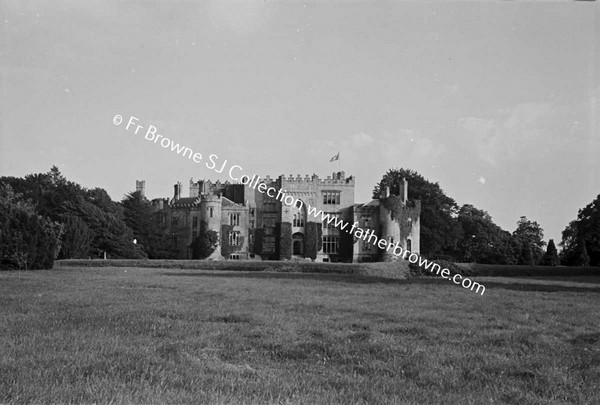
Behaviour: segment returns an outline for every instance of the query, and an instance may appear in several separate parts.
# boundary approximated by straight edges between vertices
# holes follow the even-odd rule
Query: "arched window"
[[[298,200],[295,208],[296,210],[293,215],[293,227],[303,227],[305,226],[306,218],[306,213],[304,208],[304,204],[300,201]]]

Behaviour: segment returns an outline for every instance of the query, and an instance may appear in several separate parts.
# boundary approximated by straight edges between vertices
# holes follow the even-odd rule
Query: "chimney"
[[[404,179],[403,177],[403,202],[406,203],[408,198],[408,182],[405,177]]]
[[[145,196],[145,180],[136,180],[136,192],[139,192],[142,198],[146,197]]]
[[[198,192],[200,191],[199,184],[198,182],[194,182],[193,178],[191,178],[189,182],[189,197],[198,197],[200,193]]]
[[[174,197],[172,197],[176,200],[179,200],[181,196],[181,192],[182,184],[181,182],[177,182],[174,186]]]

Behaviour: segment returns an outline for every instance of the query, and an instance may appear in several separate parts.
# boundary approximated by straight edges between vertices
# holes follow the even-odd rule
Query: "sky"
[[[0,177],[47,172],[55,164],[67,178],[89,188],[104,187],[115,201],[134,189],[136,179],[145,179],[148,198],[172,197],[174,183],[181,180],[187,197],[189,179],[227,180],[226,173],[219,174],[159,146],[113,122],[114,115],[135,116],[144,127],[155,126],[160,134],[203,154],[205,160],[211,154],[259,175],[316,174],[323,178],[340,169],[356,178],[355,201],[369,202],[373,188],[389,168],[411,168],[439,186],[460,205],[469,203],[488,212],[499,226],[513,232],[520,215],[539,222],[547,239],[560,240],[562,231],[578,212],[600,194],[600,134],[597,119],[600,106],[600,11],[594,2],[567,2],[249,1],[0,1]],[[340,162],[329,162],[339,152]]]

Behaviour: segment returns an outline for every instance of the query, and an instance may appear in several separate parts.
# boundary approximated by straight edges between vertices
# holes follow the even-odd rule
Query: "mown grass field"
[[[568,280],[485,279],[486,290],[483,297],[439,278],[385,280],[360,275],[209,271],[182,269],[107,267],[60,267],[50,271],[0,272],[0,403],[302,403],[587,404],[600,403],[600,288],[595,277],[574,277]]]

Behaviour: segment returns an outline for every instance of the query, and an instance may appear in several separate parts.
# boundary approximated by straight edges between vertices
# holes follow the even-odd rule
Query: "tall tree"
[[[10,185],[0,183],[0,267],[12,267],[22,269],[51,269],[60,248],[60,239],[62,231],[62,225],[37,214],[34,206],[31,202],[24,199],[22,195],[15,193]]]
[[[73,214],[65,214],[63,218],[64,220],[64,231],[59,259],[76,258],[88,258],[91,253],[91,246],[94,239],[94,234],[88,226],[86,222],[78,216]]]
[[[133,230],[133,236],[137,241],[139,245],[146,253],[150,259],[169,259],[177,257],[176,249],[172,242],[172,239],[166,234],[160,213],[152,207],[151,203],[138,191],[131,192],[124,197],[121,204],[125,224]]]
[[[460,209],[456,219],[462,230],[461,236],[458,242],[458,249],[456,259],[460,261],[494,264],[505,264],[509,262],[509,240],[511,236],[509,232],[503,230],[493,222],[491,216],[485,211],[476,208],[469,204],[465,204]]]
[[[545,246],[545,242],[543,240],[543,230],[539,224],[535,221],[531,221],[524,216],[521,216],[516,229],[513,233],[513,237],[515,237],[520,244],[522,252],[520,260],[519,259],[520,264],[535,264],[539,263],[544,253],[543,247]]]
[[[553,239],[550,239],[548,243],[548,244],[546,252],[543,257],[542,262],[543,265],[552,266],[556,266],[560,264],[560,262],[557,250]]]
[[[600,194],[592,202],[578,212],[577,219],[571,222],[562,233],[562,238],[561,245],[563,249],[561,255],[565,263],[569,265],[576,265],[575,262],[580,263],[584,262],[583,247],[585,247],[585,252],[589,259],[589,264],[595,266],[600,265]]]

